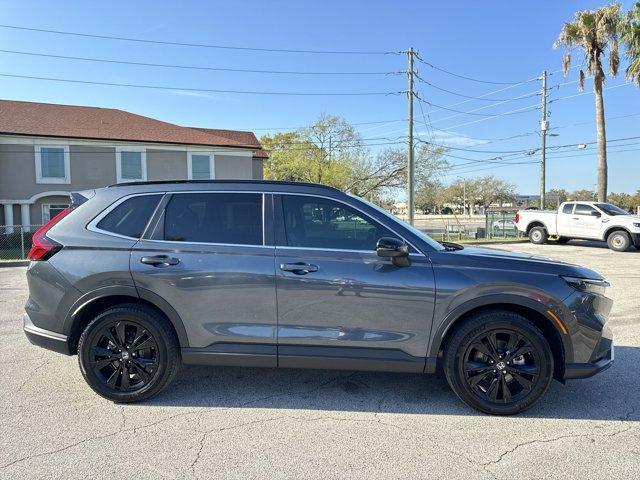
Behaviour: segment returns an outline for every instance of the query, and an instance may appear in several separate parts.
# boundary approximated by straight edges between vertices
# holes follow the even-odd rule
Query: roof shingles
[[[51,104],[18,101],[0,100],[0,133],[6,134],[122,141],[181,144],[247,148],[253,149],[255,158],[267,158],[268,156],[252,132],[184,127],[166,122],[120,110],[106,108]]]

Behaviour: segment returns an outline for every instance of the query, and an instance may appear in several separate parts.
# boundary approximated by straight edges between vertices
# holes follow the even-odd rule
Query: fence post
[[[20,226],[21,238],[21,259],[25,259],[25,254],[24,235],[24,226],[22,225]]]

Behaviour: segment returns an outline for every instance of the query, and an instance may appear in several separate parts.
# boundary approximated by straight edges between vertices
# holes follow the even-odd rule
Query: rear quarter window
[[[125,200],[108,213],[104,218],[97,223],[96,227],[107,232],[134,238],[140,238],[146,227],[163,194],[156,194],[154,195],[141,195],[132,197]]]

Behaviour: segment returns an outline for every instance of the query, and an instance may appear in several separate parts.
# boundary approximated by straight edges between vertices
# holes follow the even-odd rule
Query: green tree
[[[626,76],[628,80],[640,86],[640,2],[636,2],[626,14],[623,18],[620,29],[622,43],[624,44],[626,51],[626,56],[629,61],[629,64],[626,70]]]
[[[625,193],[611,193],[608,198],[608,202],[618,206],[628,211],[630,209],[633,207],[633,198],[631,194]]]
[[[596,193],[591,190],[585,189],[581,189],[570,193],[567,197],[567,200],[576,201],[596,201]]]
[[[568,192],[564,189],[552,189],[546,193],[545,208],[550,209],[556,209],[559,204],[566,201],[568,196]]]
[[[609,71],[612,76],[616,76],[618,72],[619,62],[618,42],[620,23],[620,5],[616,4],[592,10],[584,10],[576,12],[573,21],[565,23],[554,45],[556,47],[561,45],[565,47],[566,52],[563,59],[563,69],[566,76],[570,67],[571,57],[571,51],[576,48],[581,48],[584,54],[584,61],[586,65],[586,73],[594,77],[594,85],[596,122],[598,149],[598,185],[597,192],[599,201],[606,201],[607,193],[607,160],[605,122],[604,103],[602,89],[606,78],[602,65],[602,57],[608,50],[609,66]],[[585,72],[580,68],[578,85],[581,91],[584,87]]]

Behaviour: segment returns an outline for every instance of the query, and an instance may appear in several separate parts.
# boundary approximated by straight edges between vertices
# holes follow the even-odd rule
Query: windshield
[[[403,227],[409,230],[424,241],[429,245],[436,250],[445,250],[445,247],[421,231],[407,223],[401,220],[391,213],[375,204],[355,195],[349,194],[348,195],[361,201],[365,203],[376,210],[384,215],[389,219]]]
[[[611,216],[622,215],[629,215],[629,212],[626,211],[612,204],[606,203],[596,203],[594,205],[607,214]]]

